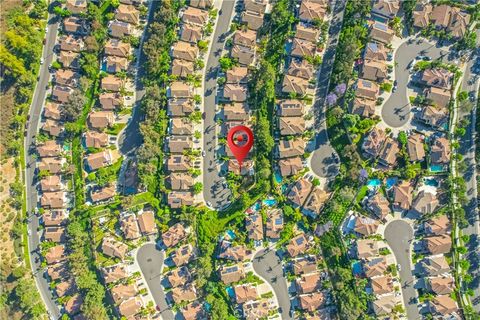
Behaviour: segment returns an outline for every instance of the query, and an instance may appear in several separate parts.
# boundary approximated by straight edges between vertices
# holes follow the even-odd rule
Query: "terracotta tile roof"
[[[140,229],[140,231],[144,234],[153,234],[157,232],[157,228],[155,222],[154,214],[153,211],[145,211],[143,212],[137,216]]]
[[[367,260],[363,262],[363,268],[365,275],[367,278],[371,278],[379,276],[383,276],[386,272],[388,267],[387,264],[386,257],[384,256],[377,256],[379,257],[374,257]]]
[[[122,316],[126,317],[130,317],[140,312],[142,308],[144,305],[143,301],[139,296],[131,298],[130,299],[122,302],[119,306],[119,312]]]
[[[250,11],[260,13],[265,13],[269,0],[245,0],[244,3],[244,9]]]
[[[373,5],[372,12],[377,13],[386,17],[392,18],[397,15],[398,12],[400,8],[400,1],[398,0],[374,0]]]
[[[389,213],[391,213],[389,202],[385,196],[380,192],[377,192],[374,197],[370,198],[368,202],[368,207],[378,218],[382,220],[386,218]]]
[[[94,203],[108,200],[112,198],[116,195],[116,188],[115,184],[112,184],[96,190],[92,190],[91,193],[91,198]]]
[[[101,81],[101,87],[103,90],[107,90],[116,92],[120,91],[124,84],[123,80],[120,78],[113,75],[108,75],[104,77],[103,77]]]
[[[231,101],[233,101],[242,102],[247,100],[247,86],[243,84],[233,84],[229,83],[231,84],[226,84],[225,83],[223,96],[227,99]]]
[[[196,60],[199,54],[199,49],[197,45],[187,42],[181,41],[177,41],[172,47],[172,54],[173,58],[185,60],[193,62]]]
[[[300,135],[304,133],[306,128],[305,121],[303,117],[279,117],[279,124],[280,134],[283,135]]]
[[[191,168],[191,164],[189,160],[186,156],[182,155],[170,155],[167,159],[166,164],[167,170],[170,172],[183,171],[187,171]]]
[[[195,25],[204,26],[208,21],[208,11],[192,7],[187,7],[182,16],[182,20],[184,23],[195,24]]]
[[[296,139],[292,140],[282,139],[284,140],[280,140],[276,146],[276,152],[279,158],[285,158],[292,157],[301,156],[304,154],[306,145],[305,141],[302,139]]]
[[[239,65],[247,66],[252,65],[255,61],[256,54],[255,53],[255,49],[239,45],[234,45],[231,50],[231,57],[238,60]]]
[[[360,260],[361,259],[369,258],[377,256],[379,254],[379,250],[377,241],[373,239],[359,239],[361,240],[357,240],[356,244],[357,252],[357,256]]]
[[[193,283],[189,283],[182,286],[176,287],[171,290],[173,299],[176,304],[178,304],[184,301],[192,301],[197,299],[197,292],[195,287]]]
[[[65,248],[63,245],[57,245],[55,246],[50,248],[45,255],[46,262],[50,265],[56,263],[60,262],[66,259]]]
[[[303,178],[298,180],[297,181],[290,190],[288,194],[287,193],[287,198],[297,206],[302,206],[306,200],[312,188],[312,183],[306,179]]]
[[[434,255],[437,254],[444,254],[450,252],[451,247],[452,245],[452,241],[450,236],[448,235],[440,235],[436,236],[432,236],[424,238],[424,239],[428,252]]]
[[[370,42],[366,44],[365,50],[364,59],[370,59],[380,61],[386,61],[388,56],[388,52],[389,50],[384,44],[375,42]]]
[[[375,234],[380,224],[381,223],[377,220],[368,217],[362,216],[358,216],[360,217],[356,217],[354,231],[364,236],[369,236]]]
[[[373,100],[376,100],[379,93],[379,87],[377,83],[364,79],[358,79],[357,83],[356,84],[356,96],[365,98]]]
[[[299,307],[303,310],[312,312],[320,308],[325,302],[325,297],[324,293],[320,292],[314,292],[312,293],[300,295],[298,297],[299,303]]]
[[[419,213],[424,214],[429,214],[433,213],[438,206],[439,202],[435,194],[423,190],[419,192],[417,196],[413,202],[412,209]]]
[[[424,93],[427,99],[430,99],[433,103],[435,105],[439,107],[448,107],[451,98],[451,94],[450,90],[433,87],[432,87],[425,89]]]
[[[69,12],[73,14],[77,14],[86,13],[87,11],[87,0],[66,0],[65,7]]]
[[[315,272],[307,274],[303,274],[298,278],[295,280],[296,288],[298,294],[303,294],[310,293],[317,290],[321,289],[321,282],[322,284],[321,277],[319,271],[315,271]]]
[[[42,218],[44,226],[57,226],[65,224],[67,217],[65,210],[50,210],[43,213]]]
[[[178,268],[176,268],[169,272],[167,276],[167,279],[170,285],[170,287],[177,287],[181,285],[189,282],[192,280],[192,276],[190,272],[189,271],[188,267],[184,266]]]
[[[403,181],[393,187],[393,204],[398,207],[404,210],[409,210],[412,203],[412,199],[413,189],[409,181]]]
[[[246,83],[248,80],[248,67],[236,66],[226,72],[226,82],[229,83]]]
[[[193,96],[193,89],[186,83],[179,81],[175,81],[171,83],[169,88],[170,90],[169,94],[169,98],[189,98]]]
[[[112,283],[128,277],[127,267],[123,264],[115,264],[117,265],[110,266],[103,268],[102,269],[102,273],[105,280],[105,283]]]
[[[432,86],[440,88],[448,89],[451,87],[451,83],[453,79],[453,73],[445,69],[441,68],[429,68],[431,69],[426,69],[422,72],[422,76],[421,80],[428,86]]]
[[[245,227],[247,232],[247,236],[249,240],[255,240],[259,241],[263,240],[263,225],[262,216],[258,214],[253,214],[245,217]]]
[[[445,215],[441,215],[432,218],[426,221],[424,224],[425,229],[428,234],[438,235],[450,233],[451,229],[451,224],[449,218]]]
[[[132,29],[133,29],[132,25],[127,22],[116,20],[114,20],[109,22],[108,26],[109,30],[109,34],[113,37],[118,38],[122,38],[124,37],[132,34]]]
[[[325,203],[329,198],[330,197],[330,193],[326,191],[319,187],[313,187],[312,191],[306,200],[303,206],[303,212],[309,214],[313,216],[318,216],[323,208],[323,207]]]
[[[132,5],[128,5],[120,4],[117,8],[115,14],[115,18],[118,20],[126,22],[137,25],[139,22],[140,15],[138,10],[133,6]]]
[[[380,277],[371,278],[370,280],[370,284],[372,288],[372,290],[375,295],[380,295],[384,294],[393,293],[394,292],[394,288],[393,281],[391,276],[378,276]]]
[[[443,274],[450,271],[450,267],[444,255],[439,255],[435,256],[431,256],[424,258],[421,262],[422,267],[426,274],[430,276],[435,276]]]
[[[286,74],[296,77],[302,78],[308,80],[312,79],[314,75],[315,70],[313,65],[309,63],[306,59],[292,59]]]
[[[249,29],[256,30],[260,29],[262,27],[264,20],[264,14],[254,12],[250,11],[244,11],[242,14],[242,22],[246,24],[247,25]]]
[[[293,99],[288,99],[284,100],[280,100],[278,103],[277,115],[285,117],[291,116],[294,117],[303,116],[304,112],[304,105],[302,101],[301,100]]]
[[[110,291],[114,301],[117,304],[121,302],[129,299],[137,295],[138,291],[136,284],[118,284],[111,288]]]
[[[125,238],[128,239],[136,239],[140,237],[140,233],[138,225],[136,216],[133,214],[131,214],[127,216],[122,217],[120,221],[120,228],[121,228]]]
[[[425,159],[424,138],[421,134],[415,133],[408,137],[407,144],[407,150],[410,161],[422,161]]]
[[[168,103],[168,107],[167,111],[170,116],[186,116],[193,112],[194,112],[195,107],[194,103],[192,99],[188,99],[180,98],[178,99],[169,99]]]
[[[301,21],[312,22],[317,20],[322,21],[324,20],[326,13],[326,6],[323,4],[319,2],[315,1],[303,0],[301,3],[299,13],[299,17]]]
[[[178,223],[176,223],[169,228],[168,231],[162,234],[162,239],[164,244],[168,247],[172,247],[176,245],[188,235],[187,231],[183,226],[182,224]]]
[[[304,168],[301,157],[294,157],[292,158],[282,159],[278,161],[278,165],[280,170],[280,173],[283,177],[295,175],[301,171]]]
[[[185,60],[177,59],[173,59],[171,72],[172,74],[181,78],[185,78],[189,76],[194,74],[195,70],[194,62]]]
[[[450,162],[450,158],[451,152],[450,143],[448,139],[444,137],[443,137],[436,138],[431,147],[430,154],[430,158],[432,163],[437,164],[447,164]]]
[[[180,309],[179,311],[182,315],[184,319],[185,320],[187,320],[206,319],[207,317],[203,308],[203,304],[198,301],[195,301],[189,304],[188,304]]]
[[[454,278],[450,275],[446,276],[442,276],[432,277],[428,278],[428,282],[430,289],[434,294],[439,295],[447,295],[451,293],[455,290],[455,282]]]
[[[378,127],[374,127],[368,134],[363,143],[362,146],[363,151],[367,153],[372,157],[376,157],[380,155],[381,153],[382,148],[387,138],[386,135],[385,131],[381,129]]]
[[[57,120],[61,120],[63,118],[62,115],[62,110],[63,108],[61,104],[53,102],[46,102],[45,106],[44,107],[43,116],[46,118]]]
[[[301,253],[303,253],[308,249],[309,245],[308,241],[304,233],[301,233],[290,240],[286,248],[287,251],[291,257],[295,257]]]
[[[381,42],[385,44],[389,44],[392,40],[394,35],[394,31],[386,24],[378,21],[376,21],[372,23],[370,31],[370,37],[374,40]]]
[[[127,58],[130,54],[131,49],[131,45],[130,44],[118,39],[111,38],[106,42],[105,47],[105,54],[108,55],[112,55]]]
[[[65,310],[69,315],[73,315],[81,311],[80,310],[80,309],[83,303],[83,299],[81,295],[78,293],[68,299],[64,306]]]
[[[244,303],[248,301],[256,300],[259,296],[256,285],[251,284],[240,284],[242,285],[238,285],[234,286],[234,290],[237,304],[241,304]]]
[[[313,272],[317,272],[318,268],[318,262],[315,256],[306,256],[298,258],[297,258],[293,260],[293,271],[295,275],[308,274],[312,273]],[[297,281],[301,280],[297,278]]]
[[[109,237],[105,237],[104,239],[103,237],[102,248],[102,252],[106,255],[111,257],[115,257],[119,258],[123,260],[128,250],[128,246],[125,244],[116,240],[113,238]]]
[[[292,50],[290,54],[291,56],[300,58],[311,57],[315,56],[317,48],[315,43],[297,38],[293,38]]]
[[[220,275],[220,278],[224,284],[228,284],[227,285],[232,283],[237,282],[245,278],[245,272],[244,268],[242,264],[234,264],[236,265],[226,266],[222,266],[219,271]]]
[[[43,192],[40,201],[42,207],[48,209],[60,209],[65,207],[66,203],[65,192],[61,191],[56,191],[58,192]]]
[[[108,144],[108,136],[106,133],[90,130],[85,133],[84,138],[84,142],[86,147],[89,148],[103,148],[107,146]]]
[[[174,251],[172,255],[172,259],[174,263],[177,267],[185,265],[192,261],[196,258],[196,249],[190,244],[185,244]]]
[[[430,302],[429,300],[429,305],[431,312],[444,316],[459,312],[458,306],[455,300],[454,300],[448,295],[440,295],[442,296],[438,296],[434,297]]]
[[[297,23],[295,37],[300,39],[312,42],[317,42],[320,34],[320,30],[314,27],[305,24],[299,23],[298,25]]]
[[[61,173],[64,162],[65,161],[61,158],[49,157],[43,157],[45,158],[41,158],[39,162],[37,162],[37,166],[38,170],[43,171],[47,171],[51,174],[56,174]]]
[[[96,170],[100,168],[114,164],[116,161],[120,159],[121,155],[120,155],[118,150],[112,150],[108,149],[103,151],[91,154],[86,157],[86,162],[89,170],[91,171]]]
[[[63,189],[63,186],[60,175],[50,175],[52,176],[47,176],[41,179],[40,182],[40,189],[44,192],[48,192],[59,191]]]
[[[233,42],[234,44],[246,47],[252,48],[256,46],[256,39],[257,35],[256,31],[248,29],[244,30],[241,29],[236,31],[233,37]]]

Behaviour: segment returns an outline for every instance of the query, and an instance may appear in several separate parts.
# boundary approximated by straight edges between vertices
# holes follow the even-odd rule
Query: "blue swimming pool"
[[[436,187],[440,186],[439,185],[439,183],[436,179],[432,178],[426,178],[424,181],[425,185]]]
[[[265,199],[264,201],[263,199],[263,204],[267,206],[271,206],[269,207],[276,205],[277,203],[278,202],[274,199]]]
[[[361,275],[363,271],[362,265],[360,261],[356,261],[352,263],[352,271],[354,276]]]
[[[367,186],[370,187],[379,187],[381,184],[381,180],[379,179],[371,179],[367,182]]]
[[[386,181],[386,188],[387,190],[390,189],[397,183],[398,179],[397,177],[390,177],[392,178],[387,178]]]
[[[226,231],[227,235],[231,238],[230,239],[234,240],[236,237],[235,233],[231,230],[230,229]]]
[[[430,171],[433,172],[442,172],[443,170],[443,166],[441,165],[436,165],[434,164],[430,166]]]
[[[229,286],[230,287],[226,287],[226,291],[229,297],[234,298],[235,298],[235,293],[233,287]]]
[[[255,211],[257,211],[261,209],[261,204],[260,202],[256,202],[252,207],[251,205],[251,209]]]
[[[283,178],[279,172],[275,172],[274,177],[276,182],[279,184],[282,182]]]

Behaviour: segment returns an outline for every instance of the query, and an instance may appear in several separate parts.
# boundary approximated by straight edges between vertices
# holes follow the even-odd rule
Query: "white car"
[[[399,264],[397,264],[397,269],[400,273],[401,269],[401,265]]]
[[[44,60],[42,57],[40,60],[40,64],[43,65],[44,61]]]

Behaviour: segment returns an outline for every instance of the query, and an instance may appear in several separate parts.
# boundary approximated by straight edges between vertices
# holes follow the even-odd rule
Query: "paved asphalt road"
[[[401,265],[401,271],[399,272],[404,302],[406,308],[408,319],[421,319],[417,305],[414,303],[410,303],[411,298],[417,297],[417,292],[414,286],[414,278],[411,266],[411,257],[410,242],[413,238],[413,229],[408,223],[402,220],[395,220],[388,224],[384,233],[386,241],[392,250],[396,258],[397,264]]]
[[[468,127],[460,145],[460,153],[464,156],[464,161],[468,166],[466,172],[462,174],[466,182],[468,202],[464,206],[467,219],[469,223],[468,227],[463,229],[463,233],[471,236],[471,241],[466,245],[469,250],[468,258],[471,265],[470,274],[474,276],[474,280],[471,284],[472,289],[474,289],[474,295],[471,299],[476,312],[480,312],[480,248],[479,244],[480,238],[480,228],[478,204],[477,196],[478,192],[476,182],[476,176],[475,149],[475,139],[478,139],[478,133],[475,132],[475,121],[480,121],[476,118],[475,109],[468,115],[460,109],[459,112],[460,117],[466,117],[471,121]],[[472,57],[468,62],[464,76],[462,86],[462,90],[469,92],[477,90],[479,82],[479,75],[472,73],[472,68],[475,63],[480,63],[480,56]],[[480,48],[480,31],[477,31],[477,42]],[[477,91],[476,96],[479,96]],[[476,100],[473,105],[476,105]]]
[[[325,99],[329,91],[330,79],[335,59],[336,48],[339,36],[342,26],[343,17],[345,8],[346,0],[337,0],[334,5],[333,16],[329,30],[329,37],[326,45],[326,49],[321,68],[317,74],[317,86],[315,96],[314,108],[315,116],[315,127],[317,134],[315,139],[314,150],[311,161],[311,170],[318,176],[328,178],[334,178],[338,173],[339,168],[338,161],[338,157],[329,142],[325,118],[326,108]]]
[[[120,152],[124,155],[130,154],[136,150],[143,142],[143,137],[140,131],[140,123],[142,122],[144,115],[141,105],[141,101],[145,93],[144,87],[141,80],[145,71],[145,63],[146,57],[143,51],[143,41],[148,38],[148,32],[149,26],[153,19],[158,6],[162,2],[158,1],[151,1],[149,11],[149,15],[147,21],[147,23],[140,47],[139,54],[137,57],[138,60],[135,86],[136,92],[135,96],[136,100],[134,107],[132,116],[127,126],[121,133],[118,142]]]
[[[411,43],[405,42],[398,48],[395,54],[394,61],[396,62],[395,71],[395,78],[398,86],[396,91],[392,93],[383,106],[381,115],[385,123],[391,127],[397,128],[402,126],[408,122],[411,115],[409,100],[407,94],[407,88],[410,73],[407,69],[408,65],[419,55],[423,55],[428,56],[435,60],[441,57],[443,55],[447,59],[447,51],[443,51],[442,49],[423,40],[422,42],[418,43],[415,40]]]
[[[253,259],[253,267],[256,273],[266,280],[272,287],[277,297],[281,311],[281,316],[283,320],[294,319],[289,314],[291,305],[287,285],[286,279],[283,272],[282,264],[278,256],[276,255],[274,250],[269,249],[268,251],[264,250],[258,252]]]
[[[162,320],[174,320],[174,315],[167,303],[166,298],[161,283],[161,271],[164,260],[164,252],[157,250],[155,244],[151,243],[147,243],[140,248],[137,253],[136,259],[140,267],[142,273],[147,283],[149,289],[154,299],[156,304],[160,309]]]
[[[216,154],[217,144],[215,115],[216,113],[217,73],[219,69],[219,61],[225,42],[225,36],[229,31],[230,22],[236,1],[224,0],[219,14],[217,24],[213,38],[209,56],[206,65],[206,70],[204,82],[204,110],[205,112],[203,137],[206,154],[203,160],[203,173],[204,195],[205,201],[210,202],[212,207],[216,209],[222,208],[229,203],[228,199],[231,195],[231,191],[221,185],[224,179],[220,177],[219,168],[216,163]]]
[[[49,15],[48,26],[48,32],[46,36],[46,42],[44,46],[42,56],[45,62],[40,66],[39,78],[34,93],[29,113],[29,117],[27,133],[25,140],[25,157],[26,165],[25,176],[26,182],[27,212],[32,213],[37,206],[37,200],[38,198],[36,186],[35,175],[36,162],[34,157],[32,157],[33,153],[29,152],[30,147],[35,144],[35,137],[37,133],[46,94],[46,88],[49,82],[50,77],[48,68],[52,61],[53,57],[53,51],[56,41],[57,32],[59,25],[55,17]],[[39,215],[30,214],[27,228],[30,233],[28,240],[28,247],[30,252],[30,256],[32,271],[34,275],[37,287],[51,317],[57,320],[60,316],[59,308],[56,305],[46,278],[46,270],[41,268],[41,256],[39,248],[40,241],[39,228]]]

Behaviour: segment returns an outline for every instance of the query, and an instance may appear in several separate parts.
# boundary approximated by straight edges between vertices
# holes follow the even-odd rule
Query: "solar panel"
[[[275,221],[275,225],[281,225],[283,223],[283,219],[281,218],[276,218]]]
[[[376,22],[375,25],[375,27],[383,31],[387,31],[387,25],[380,23],[381,22]]]
[[[301,245],[303,243],[304,239],[305,238],[301,237],[297,239],[296,240],[297,245]]]

